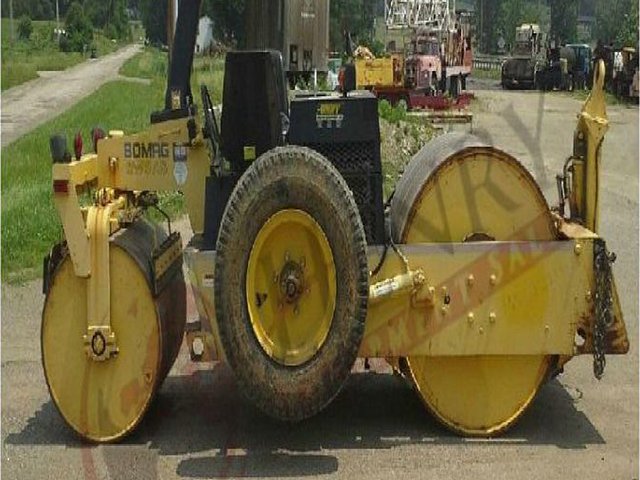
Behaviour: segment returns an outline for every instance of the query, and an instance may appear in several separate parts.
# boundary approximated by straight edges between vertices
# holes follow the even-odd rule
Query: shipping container
[[[281,51],[285,69],[289,78],[307,77],[315,70],[322,74],[328,71],[330,0],[247,0],[245,14],[246,49],[273,49]]]

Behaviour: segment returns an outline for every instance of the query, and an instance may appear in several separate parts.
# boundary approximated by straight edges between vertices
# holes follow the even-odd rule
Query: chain
[[[605,350],[605,342],[606,330],[613,320],[611,286],[611,263],[614,256],[610,257],[606,249],[605,243],[603,239],[597,238],[594,244],[595,295],[595,321],[593,333],[593,353],[594,359],[593,364],[594,374],[597,379],[601,379],[603,375],[606,362],[604,348]]]

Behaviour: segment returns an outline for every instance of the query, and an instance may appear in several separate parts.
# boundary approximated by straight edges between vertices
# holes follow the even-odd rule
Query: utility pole
[[[177,8],[178,10],[177,0],[167,0],[168,7],[167,18],[167,42],[169,57],[169,65],[171,64],[172,54],[173,40],[175,32],[176,21],[177,17]]]
[[[14,25],[13,4],[13,0],[9,0],[10,16],[10,43],[13,44],[15,40],[14,31]]]
[[[59,16],[59,0],[56,0],[56,36],[58,43],[60,42],[60,38],[61,34]]]
[[[484,52],[486,51],[485,46],[485,42],[484,21],[484,4],[483,0],[480,0],[480,30],[479,34],[480,38],[479,47],[479,51]]]

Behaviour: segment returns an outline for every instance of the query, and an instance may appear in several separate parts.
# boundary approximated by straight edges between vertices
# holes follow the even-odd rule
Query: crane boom
[[[431,29],[441,31],[450,29],[455,8],[455,0],[385,0],[385,22],[388,29],[394,29],[428,27]]]

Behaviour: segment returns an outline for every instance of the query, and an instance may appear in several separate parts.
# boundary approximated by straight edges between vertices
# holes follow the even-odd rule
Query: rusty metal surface
[[[491,242],[399,245],[412,268],[418,268],[425,272],[426,284],[416,293],[370,305],[364,339],[360,351],[360,356],[449,355],[570,354],[574,352],[575,324],[591,311],[590,300],[585,293],[593,290],[592,259],[589,248],[578,241],[558,241],[554,242]],[[392,255],[378,275],[383,279],[403,269],[401,261]],[[376,265],[380,252],[373,247],[370,251],[370,265]]]
[[[153,255],[157,248],[169,238],[164,229],[157,224],[142,220],[120,231],[113,237],[112,241],[127,252],[135,261],[147,280],[150,292],[154,295],[161,327],[162,343],[163,350],[161,374],[159,380],[158,388],[171,368],[180,348],[186,320],[186,288],[182,268],[173,268],[167,267],[161,290],[157,290],[156,273],[154,269]],[[183,261],[181,257],[172,261],[181,267]]]
[[[251,28],[247,28],[247,48],[254,49],[272,48],[282,53],[285,70],[290,71],[312,71],[316,69],[323,72],[328,71],[329,35],[329,8],[330,0],[247,0],[247,10],[245,16]],[[297,66],[290,60],[290,45],[297,45]],[[304,64],[304,50],[312,52],[311,63]]]

